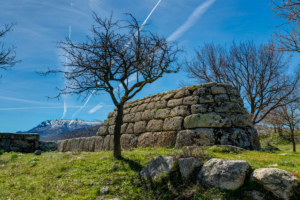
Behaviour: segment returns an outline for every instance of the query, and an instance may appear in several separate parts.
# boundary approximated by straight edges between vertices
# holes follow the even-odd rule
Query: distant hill
[[[54,136],[43,138],[40,140],[45,141],[52,141],[57,142],[58,140],[62,140],[74,138],[83,137],[89,137],[96,136],[96,134],[98,130],[102,125],[98,125],[90,128],[77,130],[62,134]]]
[[[91,121],[93,122],[77,119],[71,120],[59,119],[56,119],[52,120],[48,120],[43,122],[37,126],[36,127],[24,132],[20,131],[16,133],[36,133],[40,134],[40,139],[48,137],[55,136],[77,130],[90,128],[93,127],[98,126],[103,124],[103,122],[99,121]]]

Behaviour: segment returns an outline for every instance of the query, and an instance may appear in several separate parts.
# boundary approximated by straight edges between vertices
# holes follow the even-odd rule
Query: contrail
[[[62,119],[65,117],[67,110],[67,105],[66,100],[67,96],[63,96],[64,102],[64,110],[63,114]],[[68,57],[68,52],[66,55],[66,62],[65,71],[68,71],[67,61]],[[71,32],[72,30],[71,31],[72,28],[70,24],[69,29],[69,41],[71,38]],[[71,0],[70,4],[71,6],[71,10],[73,6],[73,0]]]
[[[184,32],[188,31],[197,21],[208,9],[216,0],[208,0],[202,4],[195,9],[193,13],[189,16],[188,20],[181,26],[170,36],[166,39],[169,41],[172,41],[177,39],[182,36]]]
[[[152,14],[155,10],[162,0],[159,0],[158,2],[147,17],[143,23],[140,28],[140,32],[141,31],[143,27],[144,27],[148,20],[151,16]],[[77,112],[72,115],[72,119],[75,115],[76,116],[77,113],[82,110],[89,101],[92,95],[94,94],[95,90],[94,90],[89,97],[85,103]],[[128,43],[125,47],[125,49],[128,45]],[[129,40],[129,45],[130,44],[132,40],[130,42]]]

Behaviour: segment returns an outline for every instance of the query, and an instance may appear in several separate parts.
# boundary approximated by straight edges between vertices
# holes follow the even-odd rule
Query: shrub
[[[5,152],[3,150],[0,150],[0,155],[1,155]]]

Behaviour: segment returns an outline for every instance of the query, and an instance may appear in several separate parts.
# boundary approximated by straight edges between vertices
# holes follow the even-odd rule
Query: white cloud
[[[59,109],[63,108],[63,106],[59,106],[55,107],[24,107],[10,108],[0,108],[0,110],[18,110],[33,109],[56,109],[60,108]],[[76,108],[81,107],[79,106],[71,106],[69,107]]]
[[[4,96],[0,96],[0,99],[10,100],[12,101],[16,101],[28,103],[41,104],[55,105],[59,105],[57,104],[45,102],[42,102],[30,100],[17,98],[10,97]]]
[[[103,103],[102,102],[96,106],[89,111],[89,112],[87,113],[92,114],[103,107]]]
[[[195,9],[193,13],[189,16],[188,20],[181,26],[170,36],[169,36],[167,40],[169,41],[173,41],[177,39],[182,36],[184,32],[188,31],[200,18],[208,9],[209,7],[213,5],[213,3],[217,0],[208,0],[206,1]]]

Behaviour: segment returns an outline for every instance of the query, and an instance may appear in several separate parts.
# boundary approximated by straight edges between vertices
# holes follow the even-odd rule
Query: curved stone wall
[[[260,150],[260,145],[256,130],[254,129],[248,113],[244,106],[243,101],[237,89],[226,83],[209,83],[201,85],[194,85],[153,95],[148,96],[144,98],[129,102],[124,105],[124,111],[123,122],[121,130],[121,148],[128,149],[135,147],[173,147],[180,148],[184,146],[199,145],[232,145],[247,149],[256,150]],[[115,118],[117,113],[116,109],[108,114],[108,119],[104,120],[104,125],[98,130],[96,138],[101,138],[102,144],[102,149],[112,150],[113,146],[113,135],[115,123]]]

